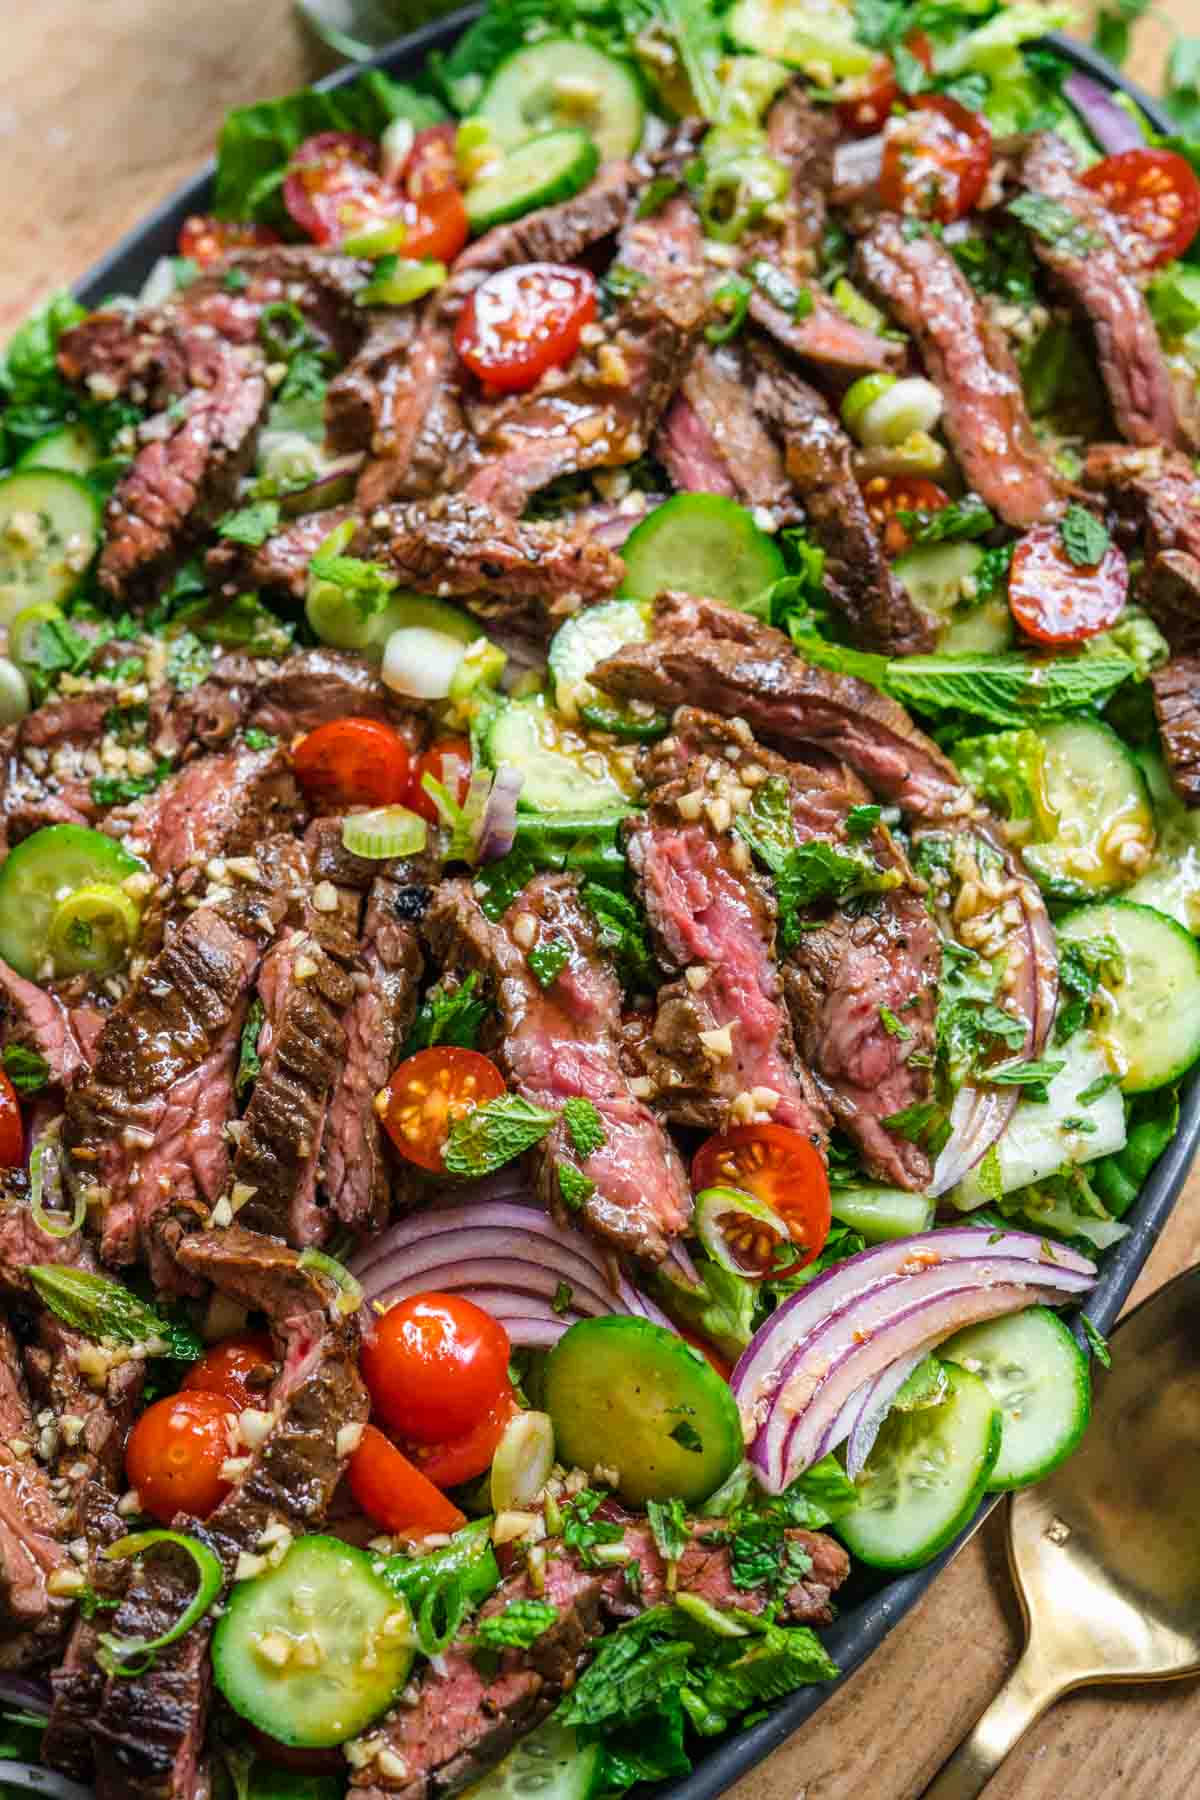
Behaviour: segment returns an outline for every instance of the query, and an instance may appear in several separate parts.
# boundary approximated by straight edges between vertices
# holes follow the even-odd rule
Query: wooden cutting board
[[[11,0],[5,5],[0,70],[0,244],[0,336],[5,336],[49,290],[78,275],[207,156],[219,117],[231,106],[284,91],[323,71],[327,61],[294,20],[286,0]],[[734,1790],[735,1800],[914,1800],[992,1696],[1020,1649],[1020,1625],[1005,1565],[1002,1519],[996,1517],[873,1658],[793,1741]],[[1200,1682],[1148,1689],[1114,1688],[1068,1698],[1028,1738],[990,1788],[988,1800],[1189,1800],[1200,1794]],[[1134,1294],[1136,1300],[1200,1256],[1200,1171],[1189,1185]],[[1194,26],[1194,0],[1162,0],[1160,17],[1141,23],[1131,71],[1148,87],[1155,87],[1169,35],[1168,17]]]

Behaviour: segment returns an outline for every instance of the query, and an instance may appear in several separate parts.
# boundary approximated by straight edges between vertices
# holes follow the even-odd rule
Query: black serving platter
[[[1100,1331],[1108,1332],[1162,1231],[1183,1186],[1200,1140],[1200,1071],[1185,1085],[1178,1133],[1154,1169],[1128,1219],[1130,1234],[1102,1256],[1102,1274],[1084,1309]],[[997,1504],[999,1496],[987,1499],[957,1541],[925,1568],[887,1580],[858,1570],[842,1591],[840,1617],[822,1636],[845,1679],[873,1652],[928,1588]],[[111,294],[137,292],[159,256],[174,254],[179,228],[188,214],[208,209],[213,168],[211,162],[118,243],[74,287],[82,303],[95,305]],[[656,1800],[713,1800],[784,1743],[840,1684],[800,1689],[748,1730],[732,1734],[709,1752],[688,1777],[656,1790]],[[367,63],[342,68],[317,85],[335,89],[371,66],[402,80],[416,77],[430,51],[447,49],[482,9],[472,4],[409,34]],[[1172,126],[1157,103],[1090,48],[1056,32],[1045,40],[1063,59],[1109,88],[1127,94],[1158,129],[1168,133]]]

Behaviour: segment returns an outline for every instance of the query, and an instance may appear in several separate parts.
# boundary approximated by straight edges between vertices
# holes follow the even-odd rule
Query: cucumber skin
[[[1039,1464],[1007,1478],[999,1478],[994,1468],[986,1491],[995,1493],[1013,1491],[1036,1484],[1060,1466],[1077,1448],[1090,1422],[1092,1394],[1089,1363],[1074,1334],[1057,1314],[1049,1307],[1034,1307],[1010,1317],[1023,1321],[1029,1312],[1040,1314],[1066,1340],[1074,1354],[1076,1374],[1075,1386],[1076,1414],[1074,1426],[1061,1442],[1058,1449]],[[941,1347],[948,1361],[955,1361],[954,1349],[959,1340],[968,1338],[977,1329],[984,1331],[1004,1326],[1009,1320],[999,1318],[980,1328],[969,1327]],[[1001,1414],[1001,1456],[1003,1452],[1003,1418]]]
[[[1074,909],[1059,920],[1057,928],[1060,933],[1083,915],[1102,908],[1111,908],[1151,916],[1173,932],[1188,946],[1194,963],[1197,980],[1197,999],[1200,1000],[1200,946],[1192,935],[1172,917],[1153,908],[1118,896]],[[1200,1031],[1198,1029],[1192,1054],[1172,1065],[1167,1073],[1151,1081],[1130,1083],[1128,1078],[1121,1080],[1121,1092],[1127,1094],[1151,1092],[1181,1080],[1200,1057]]]
[[[509,149],[549,131],[563,128],[561,123],[548,123],[541,129],[534,128],[519,135],[510,129],[513,110],[509,105],[505,84],[516,74],[522,74],[521,62],[524,58],[526,76],[532,61],[545,62],[547,51],[559,45],[567,46],[571,61],[577,62],[585,51],[592,59],[599,58],[615,73],[608,76],[610,81],[620,80],[624,89],[621,101],[629,107],[630,127],[619,140],[604,144],[597,135],[597,145],[604,160],[632,155],[640,143],[645,119],[645,106],[640,83],[633,69],[591,46],[569,38],[550,37],[525,45],[502,58],[494,70],[475,109],[477,115],[490,123],[499,142]]]
[[[600,158],[596,145],[582,132],[576,132],[581,147],[578,160],[553,180],[544,180],[530,192],[528,187],[512,196],[509,200],[482,207],[478,197],[480,191],[500,183],[504,174],[503,164],[494,177],[485,177],[466,193],[466,209],[473,232],[480,233],[523,216],[528,213],[571,198],[590,184],[599,166]],[[549,138],[565,135],[568,127],[561,132],[553,132],[528,140],[515,154],[546,144]]]
[[[1052,839],[1047,845],[1030,844],[1023,853],[1026,865],[1045,896],[1056,903],[1078,906],[1111,898],[1123,892],[1131,883],[1129,878],[1093,884],[1056,873],[1052,865],[1042,861],[1038,854],[1039,850],[1052,850],[1054,846]],[[1129,748],[1113,729],[1101,720],[1078,720],[1064,721],[1066,729],[1083,729],[1103,738],[1111,754],[1119,758],[1130,774],[1132,786],[1138,789],[1152,820],[1155,812],[1144,770]],[[1047,736],[1057,728],[1052,726],[1047,729]]]

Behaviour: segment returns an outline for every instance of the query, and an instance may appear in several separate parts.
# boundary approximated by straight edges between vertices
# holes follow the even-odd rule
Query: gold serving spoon
[[[1094,1412],[1080,1449],[1045,1481],[1013,1496],[1009,1516],[1009,1555],[1027,1627],[1027,1648],[1000,1693],[924,1794],[924,1800],[974,1800],[1027,1729],[1062,1695],[1084,1685],[1176,1679],[1200,1672],[1200,1273],[1200,1266],[1183,1273],[1140,1305],[1114,1333],[1112,1369],[1095,1368]]]

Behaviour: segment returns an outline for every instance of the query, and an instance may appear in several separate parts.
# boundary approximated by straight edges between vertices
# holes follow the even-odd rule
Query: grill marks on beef
[[[969,486],[1008,524],[1022,529],[1055,514],[1064,503],[1060,485],[1037,439],[1025,403],[1019,373],[1003,334],[988,321],[977,298],[948,251],[930,235],[907,236],[900,218],[883,214],[857,244],[857,264],[866,281],[916,343],[928,374],[944,395],[944,427]]]
[[[1086,486],[1103,494],[1116,515],[1117,525],[1144,554],[1138,594],[1176,651],[1200,650],[1200,481],[1190,456],[1156,447],[1135,448],[1118,445],[1093,445],[1088,451],[1083,478]]]
[[[779,523],[794,522],[801,515],[779,449],[751,403],[751,377],[744,354],[736,347],[699,347],[658,431],[655,448],[675,487],[683,491],[716,493],[734,498],[749,506],[767,508]]]
[[[101,1631],[105,1630],[109,1607],[91,1621],[80,1616],[74,1625],[62,1665],[51,1673],[52,1703],[48,1725],[40,1748],[45,1764],[79,1781],[90,1783],[95,1773],[93,1723],[104,1693],[106,1678],[96,1661]],[[81,1532],[90,1547],[86,1579],[99,1600],[120,1602],[130,1578],[129,1562],[108,1560],[101,1552],[128,1532],[127,1522],[116,1513],[114,1495],[95,1481],[84,1484],[79,1503]]]
[[[204,1523],[184,1518],[179,1525],[211,1545],[231,1581],[241,1552],[256,1553],[267,1527],[280,1524],[298,1533],[319,1527],[346,1460],[338,1450],[340,1427],[365,1421],[368,1403],[356,1367],[357,1335],[353,1321],[329,1319],[327,1285],[299,1266],[296,1252],[236,1226],[221,1232],[191,1236],[177,1246],[184,1270],[247,1306],[266,1309],[282,1366],[269,1400],[277,1421],[262,1444],[250,1453],[250,1466],[229,1496]],[[211,1677],[209,1654],[210,1616],[159,1655],[152,1670],[138,1678],[108,1680],[96,1724],[99,1800],[191,1800],[201,1788],[201,1757]],[[195,1590],[192,1562],[169,1546],[140,1563],[110,1628],[121,1635],[156,1636],[177,1618]]]
[[[1175,657],[1151,676],[1155,712],[1161,735],[1163,750],[1174,789],[1188,808],[1200,807],[1200,656]]]
[[[501,1653],[498,1672],[488,1675],[473,1661],[468,1648],[477,1626],[472,1620],[435,1669],[426,1670],[414,1706],[398,1708],[379,1734],[385,1747],[407,1767],[407,1775],[386,1774],[373,1759],[355,1774],[350,1789],[356,1800],[381,1800],[389,1794],[407,1800],[444,1800],[475,1781],[553,1710],[587,1665],[603,1629],[669,1599],[668,1570],[647,1527],[632,1523],[625,1530],[624,1546],[642,1575],[635,1598],[622,1568],[585,1569],[559,1541],[548,1542],[544,1586],[536,1595],[525,1570],[510,1574],[479,1612],[482,1619],[502,1612],[513,1601],[542,1598],[557,1607],[557,1621],[527,1650]],[[703,1540],[720,1535],[721,1521],[697,1521],[675,1571],[675,1592],[692,1594],[717,1606],[762,1611],[763,1591],[733,1586],[727,1548]],[[829,1599],[847,1576],[850,1561],[842,1548],[822,1534],[793,1530],[785,1534],[810,1557],[812,1568],[786,1595],[780,1617],[788,1622],[827,1623],[832,1617]]]
[[[0,1315],[0,1670],[28,1668],[56,1651],[66,1627],[70,1602],[53,1598],[46,1583],[56,1570],[73,1565],[64,1544],[63,1518],[50,1487],[49,1477],[34,1455],[39,1433],[30,1396],[22,1375],[16,1343],[7,1322]]]
[[[594,923],[579,899],[575,881],[569,876],[536,875],[496,924],[486,918],[468,882],[451,880],[436,890],[425,928],[439,966],[480,971],[491,987],[495,1004],[493,1052],[515,1090],[534,1103],[558,1112],[572,1096],[590,1099],[600,1116],[607,1142],[587,1157],[579,1157],[561,1121],[535,1150],[540,1194],[559,1214],[566,1212],[557,1171],[563,1163],[581,1171],[596,1186],[580,1212],[584,1222],[597,1236],[651,1261],[662,1261],[671,1239],[685,1227],[692,1206],[680,1156],[648,1108],[635,1097],[621,1066],[619,1043],[621,996],[616,977],[600,950]],[[569,960],[549,988],[542,988],[529,968],[528,949],[554,940],[568,945]]]
[[[739,1121],[732,1103],[760,1088],[775,1094],[770,1117],[823,1145],[828,1122],[824,1107],[796,1060],[775,952],[775,908],[766,884],[749,868],[744,844],[727,829],[717,830],[707,816],[689,822],[690,796],[716,794],[710,773],[736,778],[736,766],[723,752],[754,749],[747,733],[742,737],[686,707],[675,718],[671,735],[642,754],[641,773],[649,801],[648,812],[628,830],[626,847],[663,963],[678,977],[659,992],[655,1024],[642,1056],[667,1117],[718,1132]],[[729,1049],[709,1039],[705,1035],[727,1033]]]
[[[1058,237],[1051,242],[1038,233],[1031,235],[1032,249],[1093,327],[1101,371],[1120,433],[1133,444],[1186,448],[1188,438],[1179,415],[1170,372],[1143,292],[1120,244],[1120,225],[1098,197],[1078,182],[1074,150],[1052,131],[1034,134],[1019,166],[1024,188],[1053,201],[1073,215],[1087,239],[1085,248]]]
[[[931,621],[913,602],[886,562],[853,470],[851,442],[821,395],[783,366],[777,356],[761,348],[756,353],[758,371],[753,390],[755,409],[773,422],[783,439],[786,472],[804,504],[809,532],[825,553],[824,581],[831,596],[863,645],[888,654],[908,654],[931,648],[935,639]]]
[[[147,857],[157,877],[174,879],[182,892],[195,883],[205,866],[214,856],[248,854],[275,831],[289,825],[303,805],[286,757],[279,749],[255,750],[243,746],[191,762],[162,784],[138,811],[128,847]]]

